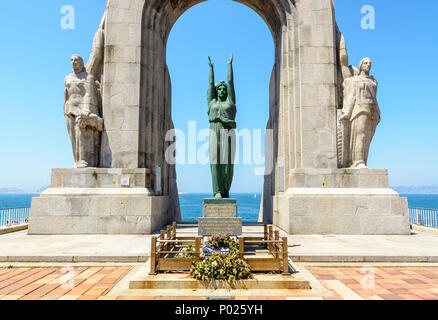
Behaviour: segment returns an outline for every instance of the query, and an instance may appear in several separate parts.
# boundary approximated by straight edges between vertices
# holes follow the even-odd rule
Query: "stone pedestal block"
[[[285,192],[274,197],[274,209],[273,222],[290,234],[326,234],[349,235],[397,235],[410,234],[410,229],[407,199],[399,197],[398,193],[388,187],[387,175],[386,170],[354,169],[338,169],[328,170],[304,169],[293,172],[289,177],[297,187],[289,189]]]
[[[158,228],[172,220],[168,215],[168,197],[156,196],[150,186],[150,173],[148,169],[102,169],[89,168],[85,169],[52,169],[52,185],[37,198],[33,198],[30,215],[29,234],[33,235],[38,234],[150,234]]]
[[[211,236],[215,235],[224,234],[232,236],[242,235],[242,218],[235,217],[233,218],[227,217],[229,218],[198,218],[198,235],[203,236]]]
[[[237,203],[236,199],[204,199],[203,208],[203,217],[198,219],[198,234],[201,236],[211,236],[219,234],[236,235],[242,235],[242,218],[237,218]]]
[[[236,199],[204,199],[203,206],[203,218],[212,217],[237,217],[237,203]]]

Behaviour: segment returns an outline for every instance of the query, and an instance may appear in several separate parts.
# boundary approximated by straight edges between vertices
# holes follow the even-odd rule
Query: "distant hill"
[[[438,194],[438,185],[434,185],[436,186],[396,186],[392,187],[393,189],[399,193],[404,194]]]
[[[0,193],[5,194],[22,194],[27,193],[21,189],[14,187],[8,187],[6,188],[0,188]]]

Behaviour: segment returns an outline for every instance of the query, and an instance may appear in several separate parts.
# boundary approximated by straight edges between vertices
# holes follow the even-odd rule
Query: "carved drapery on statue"
[[[342,88],[339,93],[340,101],[340,108],[338,114],[338,168],[366,168],[370,145],[375,133],[376,128],[380,121],[380,111],[377,100],[377,91],[378,83],[370,74],[372,63],[370,58],[364,58],[360,63],[358,68],[348,65],[348,57],[344,39],[342,34],[338,33],[339,58],[340,71],[339,71]]]
[[[236,104],[233,75],[233,69],[232,65],[233,57],[232,55],[228,63],[228,84],[223,81],[215,85],[214,80],[214,67],[209,57],[210,74],[209,72],[209,87],[207,95],[208,105],[208,111],[210,126],[209,150],[213,189],[214,198],[229,198],[229,193],[233,179],[234,169],[235,147],[235,132],[236,124],[235,120],[236,112]]]
[[[85,67],[82,57],[76,54],[71,57],[71,61],[73,72],[65,78],[64,112],[67,128],[71,141],[75,164],[74,168],[98,167],[101,141],[101,132],[103,131],[102,104],[100,83],[104,50],[104,36],[105,14],[94,39],[92,52],[89,61]]]

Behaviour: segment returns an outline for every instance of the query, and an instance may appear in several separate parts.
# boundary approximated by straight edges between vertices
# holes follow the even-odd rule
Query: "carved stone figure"
[[[349,70],[356,71],[348,77],[347,69],[343,69],[344,73],[343,94],[343,108],[339,120],[347,122],[344,126],[344,144],[343,157],[347,167],[356,168],[366,168],[369,150],[372,139],[375,133],[376,128],[380,121],[380,111],[377,100],[377,91],[378,83],[370,74],[372,63],[370,58],[365,58],[361,60],[358,69],[350,67]],[[348,58],[340,61],[343,65],[348,64]]]
[[[235,130],[236,126],[235,117],[237,112],[233,77],[232,54],[228,64],[228,83],[222,81],[215,85],[214,78],[214,65],[208,57],[210,69],[209,78],[209,87],[207,95],[208,105],[208,112],[210,124],[209,151],[211,170],[212,175],[213,191],[215,198],[229,198],[229,193],[233,178],[235,151]]]
[[[73,72],[65,78],[64,113],[68,132],[71,140],[75,163],[73,168],[97,167],[99,164],[99,160],[101,136],[103,129],[103,120],[101,116],[101,99],[99,78],[100,80],[102,67],[104,44],[104,29],[105,15],[94,39],[93,48],[87,67],[85,67],[83,59],[79,55],[75,54],[71,57],[71,61]]]

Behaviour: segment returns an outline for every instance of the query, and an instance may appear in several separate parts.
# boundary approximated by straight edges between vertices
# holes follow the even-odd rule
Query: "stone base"
[[[299,187],[292,188],[274,197],[274,204],[273,223],[290,234],[303,234],[368,235],[410,235],[410,229],[407,199],[399,197],[398,193],[388,187],[386,170],[355,169],[317,170],[308,170],[302,169],[292,173],[289,178]]]
[[[148,175],[147,169],[130,170],[120,169],[88,169],[53,169],[52,174],[52,187],[43,192],[38,198],[33,198],[31,207],[29,228],[28,235],[77,234],[150,234],[164,224],[168,223],[171,219],[168,215],[168,196],[154,196],[153,191],[147,187]]]
[[[274,275],[255,274],[253,280],[244,280],[236,281],[231,284],[225,281],[213,280],[215,281],[201,281],[193,279],[190,275],[182,274],[160,274],[140,277],[136,279],[131,280],[129,284],[129,289],[166,289],[179,290],[188,289],[192,290],[213,289],[226,289],[243,290],[266,289],[266,290],[285,289],[289,290],[293,289],[310,290],[310,282],[302,276],[296,275],[286,276],[272,274]]]

